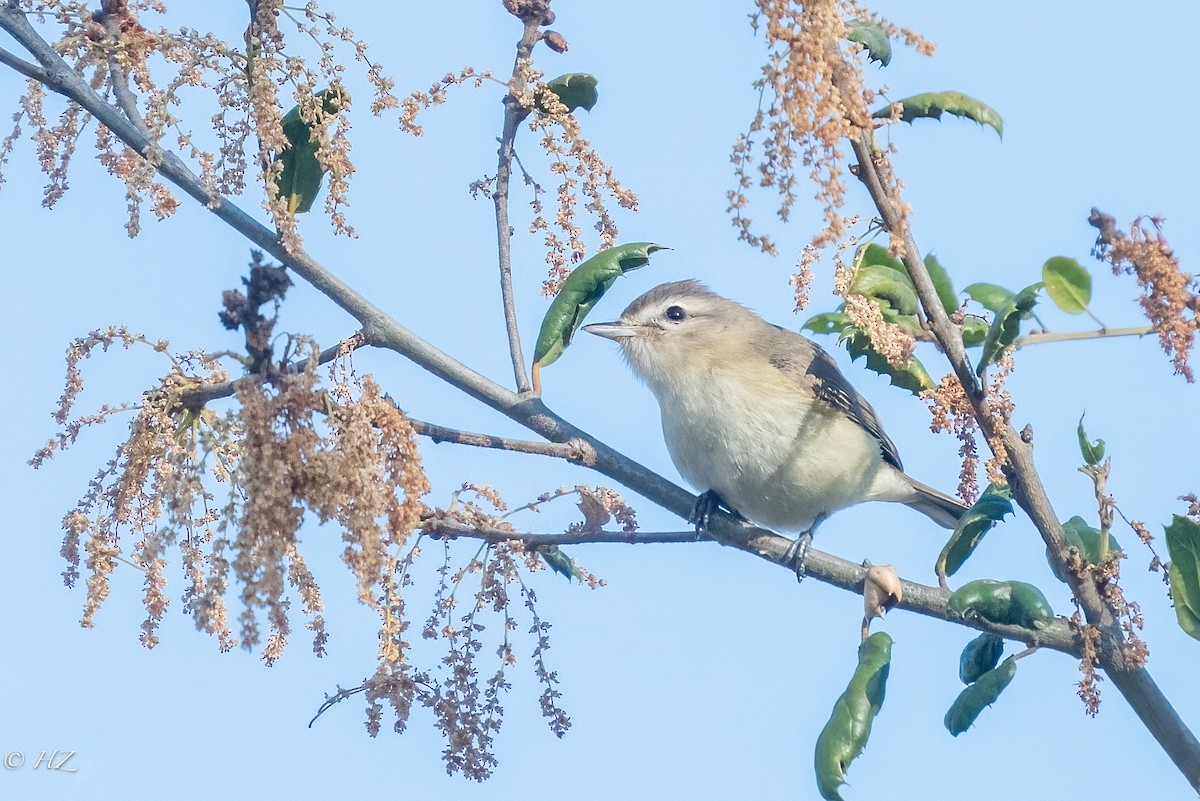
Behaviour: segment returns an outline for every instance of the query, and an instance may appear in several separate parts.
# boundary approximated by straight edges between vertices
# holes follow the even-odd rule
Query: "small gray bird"
[[[814,527],[834,511],[865,501],[897,501],[918,510],[943,527],[954,528],[966,507],[958,500],[918,482],[903,473],[901,459],[869,403],[850,385],[829,355],[807,337],[768,323],[744,306],[714,293],[696,280],[658,285],[630,303],[617,322],[586,325],[587,332],[617,341],[633,372],[649,386],[659,402],[667,449],[679,472],[702,493],[692,519],[701,528],[717,502],[768,529],[802,533],[801,559]]]

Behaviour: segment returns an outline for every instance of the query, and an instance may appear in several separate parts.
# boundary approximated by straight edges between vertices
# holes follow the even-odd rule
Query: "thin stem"
[[[1143,337],[1154,332],[1153,326],[1144,326],[1121,328],[1103,328],[1099,330],[1091,331],[1061,332],[1045,332],[1028,334],[1018,337],[1014,346],[1019,349],[1027,346],[1057,342],[1129,336]]]
[[[516,388],[518,392],[525,393],[531,390],[530,380],[526,372],[517,318],[512,280],[511,247],[512,228],[509,219],[509,194],[515,140],[519,126],[529,112],[516,98],[515,94],[524,90],[524,70],[533,48],[539,38],[539,21],[525,18],[523,35],[518,43],[509,94],[504,98],[504,118],[498,154],[498,163],[493,196],[495,212],[501,296]]]

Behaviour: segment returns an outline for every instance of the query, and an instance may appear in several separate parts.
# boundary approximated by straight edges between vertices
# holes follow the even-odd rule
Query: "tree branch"
[[[14,54],[0,47],[0,64],[8,66],[26,77],[36,80],[45,84],[49,77],[47,72],[37,65],[25,61]]]
[[[900,239],[903,260],[934,333],[975,410],[975,416],[989,441],[1000,441],[1007,451],[1008,463],[1004,470],[1016,499],[1037,528],[1068,583],[1087,620],[1101,632],[1100,665],[1194,789],[1200,789],[1200,744],[1143,667],[1128,664],[1123,648],[1124,636],[1110,608],[1105,604],[1089,574],[1080,575],[1065,567],[1069,546],[1033,461],[1032,448],[1009,423],[998,423],[988,411],[988,400],[966,357],[960,331],[950,321],[938,297],[906,219],[891,190],[895,186],[888,157],[876,147],[871,129],[860,129],[850,142],[858,162],[857,175],[866,187],[889,233]]]
[[[428,534],[478,539],[493,543],[519,541],[531,547],[546,545],[617,544],[677,544],[703,541],[693,530],[671,532],[611,531],[532,534],[509,529],[474,525],[443,517],[432,517],[422,522],[422,527]],[[962,619],[948,610],[949,592],[938,587],[902,580],[903,598],[898,607],[936,619],[996,634],[1005,638],[1062,652],[1078,658],[1082,652],[1080,640],[1061,617],[1043,630],[1033,630],[1014,625],[997,625],[981,619]],[[829,584],[862,595],[866,567],[836,556],[809,549],[807,560],[809,574]],[[723,530],[721,538],[733,541],[744,535],[754,545],[749,550],[759,556],[787,568],[791,567],[790,540],[743,523],[733,522],[727,528],[743,528],[742,535]]]
[[[532,388],[526,372],[516,312],[512,280],[511,253],[511,238],[513,234],[509,219],[508,206],[515,138],[520,124],[529,113],[517,100],[514,94],[524,88],[524,68],[539,37],[540,20],[526,17],[522,36],[517,45],[517,53],[509,86],[510,92],[504,99],[504,116],[493,199],[495,208],[500,286],[506,327],[516,386],[519,392],[527,392]]]

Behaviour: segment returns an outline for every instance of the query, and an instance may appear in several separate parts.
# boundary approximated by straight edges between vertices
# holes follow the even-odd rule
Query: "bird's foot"
[[[741,520],[746,519],[728,504],[719,494],[712,490],[707,490],[698,497],[688,519],[689,523],[695,526],[698,538],[706,536],[711,516],[723,507],[732,515]]]
[[[813,539],[813,531],[811,527],[802,533],[794,540],[785,553],[785,564],[790,565],[796,574],[798,582],[802,582],[806,575],[806,562],[808,551]]]

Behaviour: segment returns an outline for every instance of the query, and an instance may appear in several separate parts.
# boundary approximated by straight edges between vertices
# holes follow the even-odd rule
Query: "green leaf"
[[[913,357],[903,369],[897,369],[873,348],[866,333],[856,328],[847,328],[841,337],[853,361],[865,355],[867,368],[888,378],[893,385],[907,390],[916,395],[925,390],[933,388],[937,385],[919,360]]]
[[[868,55],[869,60],[878,62],[884,67],[889,65],[892,54],[890,41],[885,31],[880,26],[868,19],[860,18],[847,23],[847,39],[863,46]]]
[[[1006,624],[1039,629],[1049,626],[1054,618],[1050,605],[1040,590],[1033,585],[1017,581],[998,581],[990,579],[981,579],[966,583],[953,593],[948,602],[948,610],[964,619],[979,618],[998,624]]]
[[[583,108],[590,112],[598,100],[597,81],[595,76],[584,73],[568,73],[559,76],[547,82],[547,87],[557,95],[560,101],[572,112],[578,108]]]
[[[897,101],[903,105],[900,120],[910,123],[917,118],[928,118],[939,119],[945,113],[975,121],[982,126],[986,125],[992,127],[1003,138],[1003,121],[998,112],[978,99],[956,91],[922,93]],[[889,104],[873,113],[874,118],[891,118],[893,104]]]
[[[333,115],[349,104],[349,94],[339,87],[332,87],[315,94],[323,102],[313,110],[313,119],[304,120],[299,104],[286,114],[281,121],[283,132],[288,141],[288,147],[274,156],[274,162],[282,162],[282,170],[277,179],[277,196],[286,201],[291,214],[305,213],[310,210],[320,190],[325,170],[317,157],[318,144],[314,139],[314,134],[323,129]]]
[[[1031,315],[1031,311],[1038,301],[1038,293],[1043,285],[1039,282],[1022,290],[1010,299],[1004,307],[998,311],[988,331],[982,346],[983,352],[976,370],[977,375],[982,375],[987,366],[998,360],[1005,349],[1015,341],[1020,332],[1020,322]]]
[[[559,358],[594,305],[622,274],[648,264],[650,254],[666,248],[646,241],[619,245],[599,252],[579,265],[567,278],[548,308],[542,322],[533,357],[535,369],[549,365]]]
[[[1191,637],[1200,639],[1200,523],[1186,517],[1175,515],[1171,524],[1164,527],[1170,559],[1168,572],[1171,594],[1180,627]]]
[[[569,580],[577,576],[578,569],[573,560],[569,557],[556,545],[544,545],[537,548],[538,552],[552,571],[564,576]]]
[[[885,697],[887,676],[889,672],[892,640],[885,632],[876,632],[866,639],[859,647],[859,663],[846,689],[835,703],[831,716],[817,739],[814,757],[814,764],[818,789],[822,797],[828,801],[842,801],[838,788],[845,783],[845,774],[850,763],[861,754],[869,737],[874,717],[878,714]]]
[[[819,313],[811,317],[803,324],[802,329],[811,331],[817,334],[830,334],[842,332],[850,323],[846,314],[840,311]]]
[[[1079,314],[1085,311],[1091,298],[1092,288],[1092,278],[1089,272],[1074,259],[1063,256],[1056,256],[1047,260],[1042,269],[1042,278],[1048,297],[1062,310],[1071,314]]]
[[[1084,416],[1086,415],[1082,415],[1077,430],[1077,434],[1082,457],[1087,465],[1094,466],[1098,464],[1104,459],[1105,451],[1105,441],[1101,439],[1094,442],[1090,441],[1083,424]]]
[[[953,575],[967,560],[989,530],[1006,515],[1013,512],[1010,488],[1005,484],[992,483],[960,519],[954,531],[939,555],[935,565],[935,572],[940,576]]]
[[[905,272],[900,272],[883,265],[862,263],[858,268],[848,290],[850,294],[857,294],[872,300],[881,300],[902,314],[915,314],[918,307],[917,297],[911,281]]]
[[[967,730],[974,722],[983,709],[995,702],[1001,693],[1011,682],[1016,673],[1016,660],[1010,656],[1000,666],[985,673],[975,682],[962,691],[951,706],[944,719],[945,726],[952,735],[957,736]]]
[[[970,347],[981,345],[986,338],[989,325],[982,320],[976,317],[967,317],[963,323],[962,337],[965,346]]]
[[[951,314],[955,313],[960,307],[959,301],[947,272],[940,264],[936,257],[932,253],[927,255],[924,260],[925,267],[929,273],[940,300],[946,313]]]
[[[854,266],[857,269],[865,265],[877,265],[886,267],[902,274],[907,277],[907,272],[901,261],[891,256],[887,248],[876,243],[871,243],[860,248],[856,253]]]
[[[978,680],[986,673],[997,666],[1004,648],[1004,639],[992,633],[983,633],[967,644],[960,657],[959,673],[960,679],[964,684],[970,684]]]
[[[1100,549],[1101,531],[1089,525],[1080,516],[1074,516],[1062,524],[1063,529],[1067,542],[1079,551],[1081,557],[1087,564],[1094,565],[1099,564],[1100,558]],[[1065,583],[1067,578],[1062,574],[1047,548],[1046,553],[1047,562],[1054,576]],[[1110,552],[1122,550],[1115,537],[1110,533],[1108,539],[1108,548]]]
[[[1015,297],[1015,293],[997,285],[984,282],[968,285],[963,291],[973,300],[992,312],[998,312],[1002,309]]]

